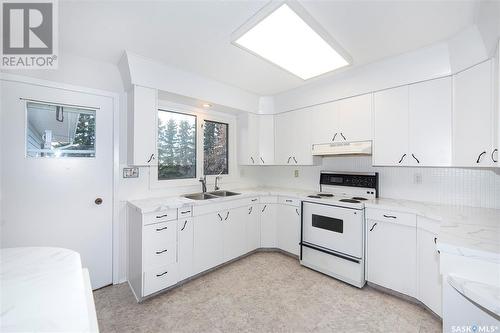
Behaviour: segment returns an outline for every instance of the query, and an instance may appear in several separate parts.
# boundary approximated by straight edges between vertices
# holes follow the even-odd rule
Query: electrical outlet
[[[294,170],[294,176],[295,178],[299,177],[299,170]]]
[[[139,168],[137,167],[126,167],[128,168],[123,168],[123,178],[138,178],[139,176]]]
[[[414,184],[421,184],[422,182],[422,174],[420,173],[415,173],[414,176]]]

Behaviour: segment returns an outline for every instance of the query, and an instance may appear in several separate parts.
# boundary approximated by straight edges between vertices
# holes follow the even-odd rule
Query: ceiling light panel
[[[273,12],[259,22],[234,41],[235,44],[267,60],[301,78],[305,80],[337,69],[349,65],[349,61],[338,52],[295,12],[287,4],[283,4]]]

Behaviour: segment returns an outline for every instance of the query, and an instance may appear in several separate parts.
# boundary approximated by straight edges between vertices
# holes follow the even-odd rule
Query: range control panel
[[[320,176],[320,185],[329,185],[340,186],[357,187],[370,188],[374,189],[378,191],[378,173],[356,174],[358,173],[344,173],[322,172]]]

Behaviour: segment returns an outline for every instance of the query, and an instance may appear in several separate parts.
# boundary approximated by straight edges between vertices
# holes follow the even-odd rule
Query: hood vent
[[[372,155],[372,141],[356,141],[354,142],[342,142],[334,143],[318,144],[314,144],[312,148],[312,155],[315,156],[345,155]]]

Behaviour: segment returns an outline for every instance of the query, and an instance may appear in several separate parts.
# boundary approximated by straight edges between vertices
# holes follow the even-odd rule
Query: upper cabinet
[[[275,116],[275,163],[279,165],[314,165],[318,158],[312,156],[312,120],[313,116],[308,108],[303,110],[293,111],[279,114]]]
[[[238,117],[238,124],[239,142],[238,146],[239,154],[239,165],[270,165],[274,164],[274,115],[260,115],[248,113]]]
[[[374,94],[374,136],[373,165],[450,166],[452,162],[451,157],[452,148],[451,143],[452,106],[451,93],[451,77],[443,78],[381,91]]]
[[[312,143],[316,144],[332,142],[355,141],[359,141],[372,140],[373,133],[372,128],[372,94],[367,94],[320,105],[308,108],[314,114],[313,125]]]
[[[488,167],[497,165],[498,157],[498,136],[497,138],[498,125],[496,118],[498,110],[494,110],[493,83],[493,65],[490,59],[455,75],[453,79],[453,100],[454,104],[453,121],[453,143],[454,151],[453,158],[455,166],[470,167],[476,166],[481,167]]]
[[[157,128],[157,90],[150,88],[135,85],[127,94],[128,101],[128,111],[127,118],[128,126],[127,131],[128,149],[127,156],[129,165],[135,165],[139,166],[146,165],[157,165],[157,148],[156,144]]]

